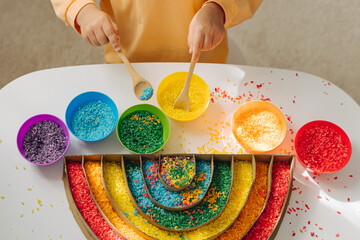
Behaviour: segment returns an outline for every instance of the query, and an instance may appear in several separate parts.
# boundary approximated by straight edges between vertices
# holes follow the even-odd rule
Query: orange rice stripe
[[[240,215],[229,229],[217,239],[222,240],[229,240],[233,239],[236,240],[241,238],[251,227],[256,220],[264,206],[267,194],[267,190],[268,172],[269,164],[264,162],[256,162],[256,175],[255,182],[243,209]]]
[[[85,169],[90,186],[92,192],[95,198],[101,209],[110,222],[113,224],[116,229],[129,239],[144,240],[144,238],[139,235],[122,220],[116,213],[112,208],[109,200],[106,195],[105,190],[102,184],[101,179],[101,166],[100,162],[96,161],[85,161]]]

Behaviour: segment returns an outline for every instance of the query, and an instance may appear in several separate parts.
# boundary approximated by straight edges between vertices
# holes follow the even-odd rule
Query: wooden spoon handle
[[[121,50],[117,51],[117,52],[122,61],[127,68],[129,72],[132,77],[134,85],[134,86],[139,82],[141,78],[140,76],[134,69],[125,55]]]
[[[196,62],[191,62],[187,77],[187,78],[184,85],[183,90],[187,92],[188,92],[189,88],[189,85],[192,77]]]

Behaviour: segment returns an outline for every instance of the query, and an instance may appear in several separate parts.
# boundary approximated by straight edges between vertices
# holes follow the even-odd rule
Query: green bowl
[[[136,111],[147,111],[157,116],[160,120],[163,127],[163,143],[159,148],[154,151],[146,153],[147,154],[151,154],[156,152],[160,150],[167,142],[169,138],[171,129],[170,123],[168,118],[164,112],[158,108],[152,105],[146,104],[139,104],[131,107],[124,111],[121,115],[117,123],[116,129],[117,135],[118,138],[121,144],[128,150],[133,153],[141,153],[128,149],[125,145],[121,140],[119,130],[120,132],[120,124],[125,117],[132,113]]]

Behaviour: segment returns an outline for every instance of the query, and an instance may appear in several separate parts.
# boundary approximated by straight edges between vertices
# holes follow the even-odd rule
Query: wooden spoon
[[[173,107],[183,109],[189,112],[190,108],[189,89],[190,83],[192,77],[196,62],[191,62],[190,65],[189,71],[183,88],[182,91],[174,103]]]
[[[149,81],[141,77],[134,69],[127,58],[121,50],[117,51],[117,52],[123,62],[127,68],[132,78],[133,84],[133,89],[135,96],[139,99],[144,101],[148,100],[152,97],[153,93],[153,89]],[[151,95],[148,97],[140,97],[144,94],[144,90],[148,88],[152,88],[151,89]],[[148,91],[150,89],[146,90]]]

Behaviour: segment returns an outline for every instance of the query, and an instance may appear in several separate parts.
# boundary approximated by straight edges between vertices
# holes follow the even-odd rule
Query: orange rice
[[[260,162],[256,162],[256,176],[254,185],[247,200],[243,209],[240,215],[236,220],[232,226],[222,235],[216,239],[226,240],[235,239],[233,240],[239,239],[249,230],[260,214],[264,206],[267,193],[268,169],[269,166],[268,163]]]
[[[237,139],[244,149],[256,151],[261,151],[265,150],[272,149],[277,146],[281,138],[282,132],[281,124],[279,119],[276,114],[270,111],[264,110],[254,110],[256,111],[251,111],[245,114],[240,118],[236,120],[237,129],[236,130]]]
[[[108,219],[114,226],[118,230],[128,239],[145,240],[132,229],[121,219],[119,217],[114,210],[113,210],[109,200],[106,195],[101,179],[101,167],[100,162],[96,161],[85,161],[85,169],[86,173],[90,186],[92,192],[94,196],[102,211]]]

